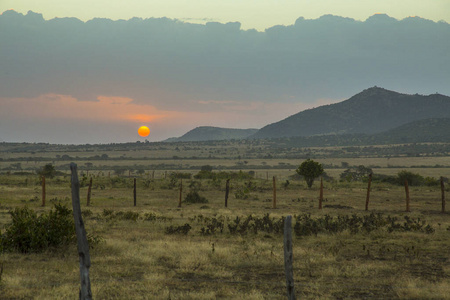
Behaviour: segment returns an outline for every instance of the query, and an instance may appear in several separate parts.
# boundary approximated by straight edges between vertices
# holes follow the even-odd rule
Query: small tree
[[[408,185],[413,186],[420,186],[425,184],[425,179],[419,174],[413,173],[405,170],[401,170],[397,175],[398,179],[398,183],[399,185],[403,185],[406,179],[408,181]]]
[[[308,188],[311,188],[314,181],[314,179],[323,174],[324,170],[321,164],[310,159],[308,159],[302,163],[296,170],[297,174],[303,176],[307,184]]]
[[[54,166],[51,164],[46,164],[43,168],[38,171],[38,173],[40,176],[44,176],[48,178],[52,178],[56,175],[56,171]]]

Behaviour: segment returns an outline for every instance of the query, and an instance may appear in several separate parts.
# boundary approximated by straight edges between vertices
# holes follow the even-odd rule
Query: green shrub
[[[156,214],[156,213],[151,212],[149,213],[145,213],[143,219],[145,221],[169,221],[173,218],[169,217],[161,216]]]
[[[46,165],[37,171],[38,175],[47,177],[48,178],[52,178],[56,175],[56,171],[54,166],[51,164],[46,164]]]
[[[201,228],[200,234],[205,235],[211,235],[216,233],[217,232],[223,233],[224,225],[224,220],[220,218],[213,218]]]
[[[41,252],[49,248],[62,246],[76,241],[75,227],[71,210],[60,204],[55,204],[53,209],[49,213],[44,213],[38,216],[35,211],[27,207],[17,208],[9,212],[12,219],[11,223],[7,225],[5,231],[0,238],[0,249],[4,251],[16,251],[24,253],[35,252]],[[88,236],[88,240],[92,245],[100,240],[96,237]]]
[[[367,233],[380,229],[384,229],[388,232],[400,231],[405,232],[423,232],[429,234],[434,232],[433,228],[423,220],[419,218],[416,220],[405,215],[405,221],[403,224],[394,217],[383,217],[381,213],[377,214],[371,213],[370,215],[360,216],[355,215],[349,216],[347,215],[334,217],[327,215],[314,219],[309,214],[305,214],[295,217],[296,221],[294,228],[295,236],[305,236],[316,235],[320,233],[333,234],[348,230],[350,233],[355,234],[360,232]]]
[[[170,226],[165,229],[165,233],[168,234],[182,234],[187,235],[191,228],[191,226],[187,223],[181,226]]]
[[[198,195],[200,194],[196,191],[190,191],[186,196],[184,200],[185,203],[208,203],[208,201],[205,197]]]
[[[363,165],[359,165],[358,167],[349,168],[342,173],[340,175],[340,180],[349,182],[356,181],[361,181],[365,178],[366,178],[372,173],[372,169],[364,166]]]
[[[425,180],[421,175],[417,174],[408,171],[402,170],[404,171],[401,171],[397,174],[398,182],[399,185],[404,185],[406,179],[408,181],[408,185],[413,186],[420,186],[425,184]]]
[[[439,186],[440,184],[440,180],[436,179],[432,177],[425,177],[424,180],[425,185],[428,186]]]
[[[250,195],[249,194],[250,192],[248,188],[246,187],[242,187],[238,186],[234,194],[235,198],[238,199],[244,199],[242,200],[248,199]]]
[[[120,211],[115,214],[115,218],[120,220],[137,221],[139,217],[139,213],[137,212],[130,211],[126,211],[124,212]]]

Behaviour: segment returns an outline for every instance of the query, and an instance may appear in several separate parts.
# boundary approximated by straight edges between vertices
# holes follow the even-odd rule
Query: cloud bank
[[[300,18],[291,26],[275,26],[263,32],[252,30],[241,30],[239,23],[221,23],[192,24],[165,18],[119,20],[95,19],[85,22],[72,18],[44,20],[41,14],[30,12],[26,16],[9,10],[0,15],[0,93],[1,115],[0,140],[10,141],[14,137],[29,140],[33,137],[54,142],[66,140],[56,128],[51,136],[41,132],[31,135],[19,130],[18,120],[25,119],[40,125],[47,130],[54,124],[66,120],[76,126],[77,121],[84,122],[83,129],[89,131],[75,143],[99,141],[112,142],[137,140],[136,123],[149,123],[157,129],[153,139],[161,139],[182,134],[196,126],[207,125],[240,128],[261,127],[304,109],[345,99],[368,87],[375,85],[405,93],[433,93],[450,94],[450,25],[444,22],[435,22],[415,17],[397,20],[385,15],[374,15],[363,22],[351,19],[328,15],[312,20]],[[93,128],[114,127],[115,134],[97,137]]]

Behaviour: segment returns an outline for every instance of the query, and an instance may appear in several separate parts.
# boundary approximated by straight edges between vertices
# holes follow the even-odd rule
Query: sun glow
[[[138,130],[138,134],[142,137],[147,137],[150,133],[150,129],[146,126],[141,126]]]

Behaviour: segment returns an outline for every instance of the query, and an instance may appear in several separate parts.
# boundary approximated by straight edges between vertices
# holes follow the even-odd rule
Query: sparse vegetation
[[[298,297],[313,298],[446,298],[448,294],[450,223],[447,213],[441,214],[439,176],[450,177],[449,156],[433,156],[421,148],[423,156],[386,156],[395,147],[313,148],[284,149],[269,142],[228,141],[221,143],[192,143],[133,145],[137,151],[130,151],[123,145],[105,145],[88,152],[86,147],[62,148],[57,152],[41,151],[42,161],[12,160],[18,157],[32,156],[22,152],[1,152],[0,169],[21,161],[21,171],[0,174],[0,223],[3,237],[12,221],[11,211],[25,207],[38,218],[56,210],[53,206],[42,207],[40,181],[33,168],[41,167],[47,163],[44,158],[55,159],[55,169],[64,171],[63,149],[72,158],[78,157],[81,167],[88,167],[85,162],[91,162],[86,180],[93,178],[91,205],[87,208],[83,200],[88,186],[81,187],[83,217],[88,235],[102,237],[103,243],[93,242],[91,276],[94,297],[98,299],[122,298],[195,299],[280,299],[285,297],[282,239],[284,216],[293,215],[294,278]],[[75,243],[70,243],[27,253],[4,249],[0,256],[3,267],[0,288],[1,297],[13,299],[75,298],[79,283],[78,256]],[[324,183],[324,203],[322,211],[317,209],[318,187],[308,188],[304,180],[294,176],[296,168],[307,156],[322,164],[328,175]],[[58,175],[47,179],[47,203],[70,206],[70,177]],[[402,170],[420,175],[425,182],[410,187],[411,213],[405,213],[405,189],[399,182],[399,174]],[[338,180],[345,170],[358,171],[361,165],[373,171],[369,213],[364,211],[367,183],[363,173],[350,180]],[[209,202],[178,206],[180,177],[183,181],[183,200],[193,190]],[[272,175],[278,178],[277,209],[272,211]],[[230,179],[230,195],[227,209],[224,205],[226,179]],[[137,178],[137,207],[133,207],[133,177]],[[202,171],[209,176],[193,178],[206,165],[213,167]],[[118,176],[112,171],[114,166],[123,168],[125,172]],[[172,160],[174,155],[198,158]],[[401,152],[414,147],[395,146]],[[449,192],[448,181],[445,181],[445,191]],[[143,158],[150,155],[160,161]],[[241,192],[246,196],[233,197]]]

